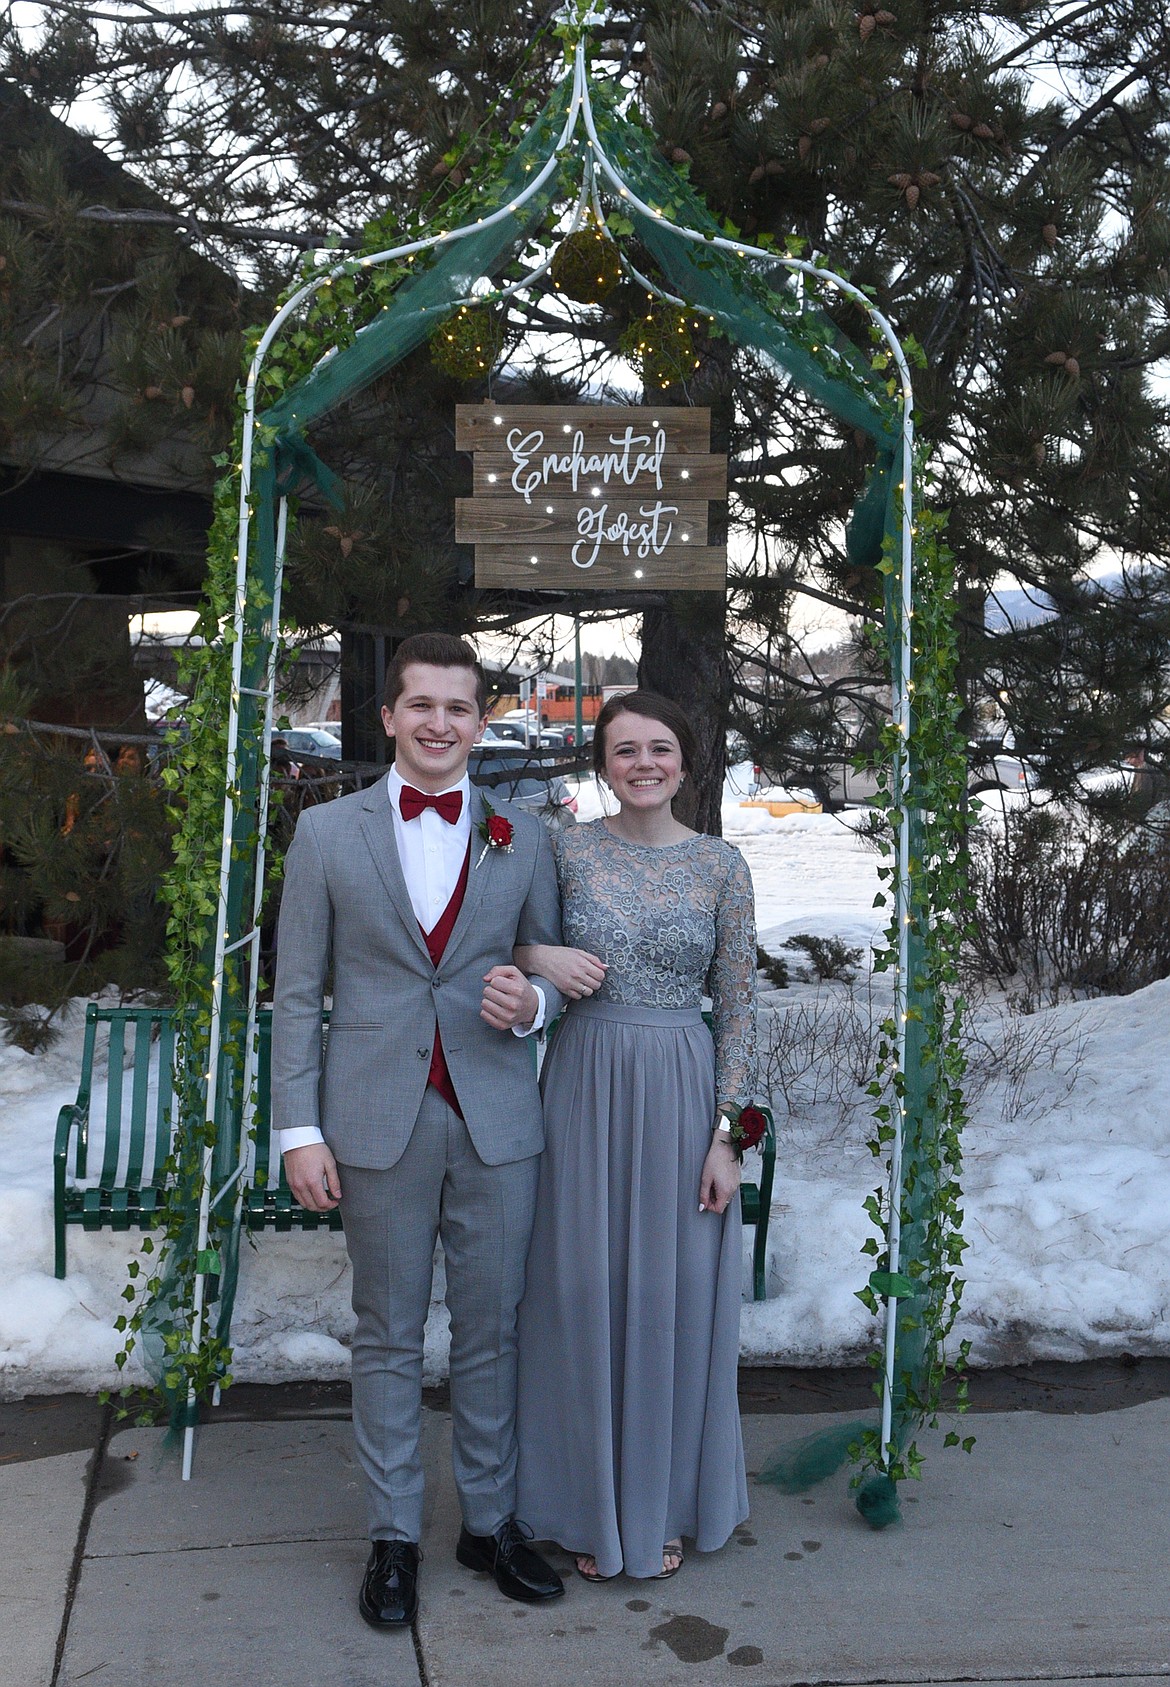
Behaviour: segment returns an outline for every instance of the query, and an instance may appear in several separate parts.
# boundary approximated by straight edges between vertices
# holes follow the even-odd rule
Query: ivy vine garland
[[[966,760],[957,684],[958,648],[951,606],[956,588],[953,558],[944,541],[945,517],[924,508],[915,514],[912,716],[908,751],[916,806],[912,814],[909,911],[912,967],[922,1007],[911,1009],[905,1074],[898,1069],[898,1027],[892,1016],[881,1023],[877,1072],[868,1092],[875,1102],[871,1153],[886,1166],[886,1180],[867,1198],[865,1209],[881,1235],[862,1244],[875,1269],[857,1297],[875,1314],[892,1299],[897,1302],[900,1333],[917,1362],[894,1377],[896,1447],[882,1449],[878,1430],[868,1429],[860,1436],[859,1508],[877,1527],[891,1520],[892,1483],[919,1475],[923,1457],[914,1437],[925,1426],[937,1426],[947,1376],[957,1378],[951,1409],[965,1411],[968,1340],[947,1353],[962,1297],[961,1133],[966,1120],[962,1083],[966,1062],[961,1036],[965,1004],[958,990],[960,949],[970,923],[970,896],[966,873]],[[899,749],[897,726],[890,722],[883,731],[875,806],[886,817],[880,844],[888,864],[878,868],[890,922],[874,955],[874,971],[891,972],[898,966],[898,929],[893,889],[893,841],[903,816],[891,780]],[[894,1270],[886,1244],[890,1194],[890,1157],[896,1134],[894,1109],[903,1111],[902,1256]],[[886,603],[896,603],[900,564],[888,547],[880,567],[892,587]],[[952,1429],[944,1444],[974,1446]],[[869,1363],[880,1369],[884,1356],[875,1353]]]
[[[958,1308],[962,1246],[958,1189],[962,1059],[958,1038],[961,1002],[948,1009],[964,907],[960,865],[964,766],[953,687],[954,639],[949,616],[950,564],[936,519],[923,514],[915,554],[922,591],[915,622],[915,689],[910,751],[921,814],[914,817],[911,914],[915,943],[915,992],[927,1003],[914,1029],[915,1070],[909,1083],[898,1069],[897,1026],[887,1020],[874,1090],[877,1118],[874,1153],[887,1155],[893,1135],[892,1107],[905,1107],[917,1132],[909,1139],[917,1182],[904,1184],[903,1223],[915,1239],[905,1269],[893,1269],[878,1240],[866,1245],[874,1270],[860,1297],[875,1311],[881,1299],[898,1301],[904,1330],[921,1332],[921,1362],[897,1378],[896,1449],[882,1448],[874,1431],[861,1440],[862,1463],[888,1485],[916,1471],[921,1461],[907,1426],[933,1420],[940,1403],[946,1340]],[[129,1271],[122,1364],[138,1342],[146,1346],[153,1370],[172,1404],[229,1381],[230,1351],[218,1332],[210,1329],[193,1352],[188,1335],[195,1275],[220,1270],[231,1235],[229,1203],[214,1215],[208,1250],[197,1258],[193,1239],[204,1148],[216,1133],[203,1122],[211,996],[208,934],[216,915],[225,736],[230,700],[241,440],[240,425],[216,492],[202,627],[206,645],[183,676],[193,698],[167,780],[179,811],[174,870],[167,881],[171,977],[183,1033],[183,1057],[176,1081],[178,1119],[160,1269],[149,1236]],[[299,321],[289,321],[270,347],[257,386],[260,413],[312,371],[329,352],[343,349],[389,304],[399,281],[434,261],[429,252],[368,268],[362,258],[413,237],[478,220],[504,203],[498,172],[512,150],[505,139],[484,146],[481,162],[445,204],[436,229],[404,228],[389,217],[370,224],[360,253],[320,286]],[[703,280],[725,281],[730,261],[708,246],[696,261],[694,311],[659,301],[623,335],[622,350],[635,361],[649,390],[680,381],[697,366],[692,327],[701,313],[729,329],[736,317],[703,298]],[[824,319],[749,271],[742,290],[757,308],[783,323],[784,332],[826,382],[846,385],[874,411],[870,371],[851,362],[851,348],[824,343]],[[460,378],[485,373],[503,345],[504,314],[495,304],[459,306],[432,339],[432,353]],[[641,161],[663,214],[698,215],[680,178],[663,165]],[[231,1066],[244,1034],[241,974],[232,969],[226,986],[226,1066]],[[891,729],[885,735],[884,801],[893,825],[899,818],[888,774],[898,744]],[[244,673],[262,668],[266,648],[260,632],[245,634]],[[269,605],[250,579],[248,625],[261,629]],[[617,94],[597,92],[598,127],[604,138],[612,130],[605,111]],[[276,445],[273,430],[260,423],[254,466]],[[896,965],[898,933],[892,928],[876,965]],[[233,839],[241,855],[255,843],[255,821]],[[877,1223],[887,1217],[880,1189],[866,1205]],[[550,132],[563,113],[553,100],[541,120]],[[887,608],[887,636],[896,638],[896,616]],[[249,363],[261,333],[255,329],[245,349]],[[285,298],[315,272],[307,265]],[[547,222],[536,238],[548,241],[554,232]],[[882,567],[892,575],[897,567],[889,553]],[[914,1192],[930,1191],[925,1210]]]

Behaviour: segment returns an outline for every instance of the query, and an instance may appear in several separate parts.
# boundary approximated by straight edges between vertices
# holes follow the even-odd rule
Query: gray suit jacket
[[[543,1122],[531,1048],[510,1031],[496,1031],[480,1018],[484,976],[493,965],[510,963],[514,942],[561,943],[560,910],[552,852],[545,828],[536,817],[501,802],[496,809],[514,824],[512,851],[490,850],[477,868],[482,842],[475,828],[484,816],[480,793],[471,790],[471,866],[463,905],[438,968],[433,967],[402,874],[384,780],[368,789],[303,811],[287,856],[279,928],[272,1038],[272,1128],[317,1125],[340,1163],[375,1169],[390,1168],[406,1148],[427,1083],[437,1020],[450,1073],[476,1150],[488,1165],[534,1156],[543,1149]],[[331,973],[334,1002],[322,1060],[322,1005]],[[550,1021],[564,1003],[554,987],[541,978]]]

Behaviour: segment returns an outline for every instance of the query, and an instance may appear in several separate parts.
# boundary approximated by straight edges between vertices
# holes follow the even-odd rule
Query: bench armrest
[[[83,1178],[86,1174],[86,1158],[88,1143],[89,1106],[79,1103],[67,1103],[59,1109],[54,1146],[54,1174],[63,1180],[66,1174],[66,1165],[70,1137],[76,1125],[77,1131],[77,1147],[75,1163],[75,1176]]]
[[[69,1139],[76,1124],[78,1132],[76,1163],[78,1177],[85,1175],[85,1152],[88,1123],[88,1107],[71,1103],[63,1105],[59,1112],[54,1143],[53,1165],[54,1189],[55,1276],[62,1280],[66,1274],[66,1228],[65,1205]]]

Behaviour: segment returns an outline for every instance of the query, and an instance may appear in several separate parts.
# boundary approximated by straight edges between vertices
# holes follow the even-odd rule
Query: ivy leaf
[[[869,1286],[877,1294],[887,1299],[907,1298],[920,1294],[920,1286],[902,1272],[875,1271],[869,1277]]]

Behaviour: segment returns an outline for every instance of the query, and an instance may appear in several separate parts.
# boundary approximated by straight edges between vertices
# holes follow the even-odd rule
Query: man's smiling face
[[[475,672],[468,668],[409,663],[403,672],[403,686],[392,711],[384,706],[381,712],[385,730],[395,741],[395,763],[402,778],[423,791],[436,792],[455,784],[463,777],[470,751],[485,724],[478,711]]]

